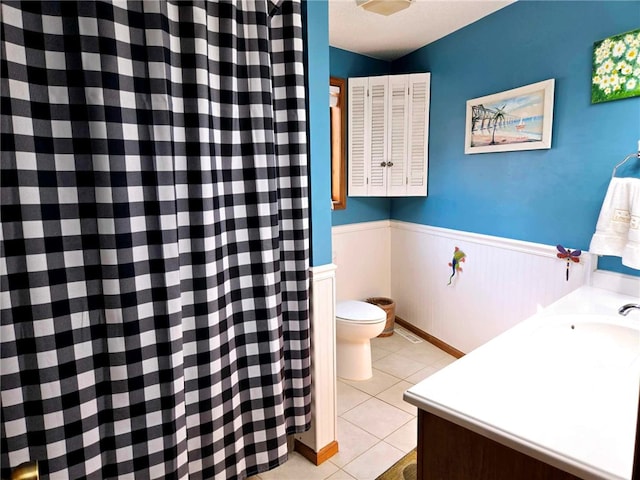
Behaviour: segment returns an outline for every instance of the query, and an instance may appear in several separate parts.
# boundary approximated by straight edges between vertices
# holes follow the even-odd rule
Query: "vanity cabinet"
[[[430,98],[430,73],[402,75],[348,78],[348,190],[349,196],[427,196],[429,102]]]
[[[506,479],[529,480],[581,480],[581,478],[503,445],[495,441],[421,409],[418,410],[417,480],[487,480]]]

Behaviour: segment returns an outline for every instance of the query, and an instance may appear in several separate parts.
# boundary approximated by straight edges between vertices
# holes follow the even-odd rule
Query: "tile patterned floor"
[[[338,441],[340,452],[319,466],[315,466],[296,452],[291,453],[287,462],[276,469],[250,478],[254,480],[373,480],[417,445],[417,429],[416,408],[402,400],[403,392],[407,389],[456,359],[426,341],[414,344],[397,333],[389,337],[372,339],[373,378],[365,381],[350,381],[339,378],[337,384]]]

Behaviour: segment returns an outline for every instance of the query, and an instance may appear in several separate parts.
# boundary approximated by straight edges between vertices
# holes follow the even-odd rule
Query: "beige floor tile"
[[[316,466],[296,452],[289,453],[289,458],[287,462],[275,469],[266,472],[260,473],[261,480],[323,480],[332,475],[340,469],[337,466],[329,461],[327,461],[318,466]]]
[[[371,345],[373,349],[382,349],[393,353],[405,348],[409,345],[413,345],[409,341],[399,335],[394,335],[387,337],[377,337],[371,340]]]
[[[358,457],[343,468],[346,472],[350,474],[358,480],[372,480],[381,474],[390,467],[404,455],[402,451],[384,442],[380,442],[372,448]]]
[[[327,480],[358,480],[343,470],[338,470],[338,471],[326,479]]]
[[[407,377],[404,381],[408,382],[414,385],[429,377],[429,376],[438,371],[441,368],[433,365],[430,365]]]
[[[371,354],[372,362],[374,362],[386,356],[391,354],[392,352],[389,351],[382,348],[372,348],[371,350]]]
[[[337,422],[338,432],[337,438],[339,447],[339,452],[329,459],[339,467],[343,467],[347,464],[379,442],[380,439],[362,429],[348,421],[342,418],[338,418]]]
[[[337,390],[337,415],[339,416],[356,406],[371,398],[372,396],[342,381],[338,380],[336,384]]]
[[[417,423],[415,407],[401,399],[404,391],[454,360],[455,359],[428,342],[413,344],[399,335],[372,339],[373,379],[359,382],[340,379],[337,385],[338,407],[338,441],[341,451],[329,460],[339,469],[331,474],[330,480],[373,480],[414,447],[417,442]],[[292,477],[270,477],[266,480]],[[302,475],[299,480],[308,480]]]
[[[247,480],[261,480],[260,476],[258,475],[254,475],[256,476],[247,477]]]
[[[405,348],[397,352],[400,355],[407,358],[421,363],[425,365],[431,365],[443,359],[447,354],[443,351],[428,342],[424,342],[419,344],[411,344]]]
[[[435,352],[441,354],[445,353],[445,352],[435,345],[425,340],[426,341],[420,342],[422,343],[413,344],[408,348],[411,349],[422,349],[426,351],[428,351]]]
[[[399,353],[392,353],[374,362],[373,363],[373,367],[386,373],[402,379],[420,370],[428,365],[427,363],[422,363],[412,359],[403,356]]]
[[[375,397],[393,406],[413,415],[417,415],[417,408],[403,400],[404,391],[414,385],[406,381],[402,381],[377,395]]]
[[[435,363],[433,364],[435,367],[442,368],[449,365],[458,359],[450,355],[445,353],[445,356]]]
[[[384,439],[385,442],[406,453],[407,453],[417,446],[417,418],[414,418]]]
[[[403,425],[411,419],[412,415],[398,408],[392,406],[376,398],[372,398],[343,414],[343,418],[359,427],[380,439],[382,439]]]
[[[381,371],[373,367],[373,375],[371,379],[360,381],[356,381],[341,379],[339,380],[353,387],[370,395],[374,396],[402,380],[398,378]]]

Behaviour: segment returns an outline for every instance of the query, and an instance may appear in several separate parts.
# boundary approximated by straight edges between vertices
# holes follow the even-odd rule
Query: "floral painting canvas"
[[[596,103],[632,97],[640,96],[640,29],[616,35],[594,43],[592,85],[592,103]]]

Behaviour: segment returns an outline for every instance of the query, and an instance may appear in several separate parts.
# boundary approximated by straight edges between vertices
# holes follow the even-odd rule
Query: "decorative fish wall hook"
[[[574,250],[567,249],[561,245],[558,244],[556,247],[558,251],[557,256],[560,259],[566,259],[566,281],[570,280],[569,279],[569,270],[571,262],[579,263],[580,261],[581,250],[578,249]]]
[[[466,254],[456,246],[454,252],[452,261],[448,264],[452,269],[452,273],[450,277],[447,285],[451,285],[453,277],[455,276],[456,272],[461,272],[463,271],[461,267],[460,263],[465,262]]]

